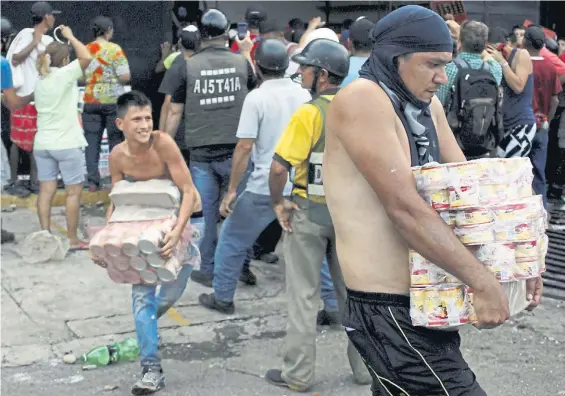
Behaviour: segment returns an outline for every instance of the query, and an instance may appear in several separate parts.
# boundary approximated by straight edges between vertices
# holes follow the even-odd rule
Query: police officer
[[[245,100],[237,132],[238,142],[234,152],[231,176],[228,191],[221,204],[220,212],[227,217],[222,227],[215,256],[215,266],[213,283],[214,293],[200,295],[199,300],[203,306],[229,315],[234,312],[234,298],[238,278],[250,247],[263,230],[276,219],[271,203],[269,185],[269,172],[275,147],[281,134],[298,108],[311,99],[309,92],[284,76],[289,63],[285,44],[277,39],[263,39],[257,48],[255,56],[256,71],[263,81],[260,87],[249,94]],[[241,183],[250,158],[252,158],[254,166],[244,192],[237,198],[237,189]],[[285,194],[288,196],[291,188],[290,184]]]
[[[200,271],[193,271],[191,277],[195,281],[211,288],[214,269],[214,255],[218,237],[216,224],[220,221],[219,206],[222,190],[227,186],[229,179],[233,152],[237,142],[236,133],[244,100],[248,92],[256,86],[256,79],[249,54],[253,45],[248,37],[238,43],[242,54],[234,54],[226,46],[227,33],[229,22],[225,15],[218,9],[210,9],[201,17],[201,48],[186,60],[186,79],[172,95],[165,128],[167,133],[173,135],[177,129],[184,111],[185,117],[185,143],[190,152],[190,169],[195,185],[202,197],[204,218],[207,225],[201,245],[202,261]],[[247,266],[242,270],[241,281],[255,285],[256,279]]]
[[[300,54],[295,55],[292,59],[299,64],[303,87],[311,91],[314,99],[303,105],[294,113],[275,150],[270,172],[270,189],[274,210],[283,230],[287,232],[284,239],[284,247],[288,308],[288,321],[284,360],[282,370],[273,369],[266,372],[266,380],[273,384],[290,388],[297,391],[305,391],[313,384],[315,367],[316,319],[320,298],[320,274],[323,257],[326,256],[336,291],[340,312],[343,313],[346,291],[336,252],[334,228],[325,201],[322,170],[325,141],[325,119],[328,107],[349,69],[349,56],[345,46],[328,39],[317,39],[310,42]],[[348,347],[348,354],[355,380],[359,385],[372,383],[369,373],[351,342]],[[293,178],[292,202],[283,198],[283,190],[290,170]]]

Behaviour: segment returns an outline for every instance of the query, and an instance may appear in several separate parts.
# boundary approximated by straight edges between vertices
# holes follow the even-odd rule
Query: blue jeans
[[[326,256],[324,256],[321,272],[321,297],[324,303],[324,310],[328,312],[339,312],[338,304],[336,295],[333,283],[331,277],[327,260]]]
[[[207,163],[203,162],[191,161],[190,165],[190,169],[194,184],[201,196],[204,219],[207,226],[201,244],[201,257],[202,259],[200,269],[202,273],[210,275],[214,273],[214,257],[218,240],[218,236],[217,225],[220,221],[219,207],[224,191],[228,186],[231,170],[232,157],[220,162]],[[248,171],[238,188],[238,195],[244,190],[249,172]]]
[[[161,285],[157,292],[157,286],[144,284],[132,285],[132,291],[133,311],[137,337],[140,350],[141,362],[141,367],[160,367],[160,359],[158,355],[158,326],[157,319],[169,310],[178,300],[182,295],[187,285],[188,280],[192,271],[192,265],[184,265],[178,275],[175,281]],[[199,229],[202,236],[205,231],[205,222],[204,218],[197,218],[190,221],[194,228]],[[200,245],[201,241],[193,240],[194,244]]]
[[[251,247],[262,232],[276,217],[272,207],[270,196],[252,193],[245,190],[237,199],[232,212],[222,225],[215,255],[215,262],[213,282],[215,297],[221,301],[229,302],[233,301],[238,279]]]
[[[547,129],[539,129],[536,133],[532,142],[532,147],[529,156],[532,163],[534,177],[532,187],[536,194],[542,195],[544,207],[547,207],[547,186],[545,169],[546,169],[549,136]]]

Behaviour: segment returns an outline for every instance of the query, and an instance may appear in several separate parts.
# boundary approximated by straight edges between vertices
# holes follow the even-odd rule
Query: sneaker
[[[209,309],[215,310],[221,313],[228,314],[234,314],[235,307],[233,302],[226,302],[217,300],[214,294],[213,293],[209,294],[201,294],[198,299],[201,305]]]
[[[1,244],[14,242],[15,238],[14,234],[3,229],[1,229]]]
[[[9,184],[4,187],[4,191],[9,194],[23,198],[30,196],[32,192],[23,185],[17,182],[10,182]]]
[[[239,281],[240,281],[246,284],[246,285],[253,286],[257,284],[257,279],[255,275],[253,274],[248,266],[244,266],[240,275]]]
[[[28,186],[27,187],[30,192],[34,194],[39,194],[40,189],[40,185],[38,181],[33,181],[35,182],[29,182]]]
[[[341,321],[340,322],[340,317],[339,312],[329,312],[325,310],[322,310],[318,312],[317,319],[317,325],[320,326],[339,326]]]
[[[165,387],[165,378],[162,369],[144,368],[142,372],[142,378],[132,386],[131,391],[132,395],[146,395],[154,393],[160,390]]]
[[[260,260],[270,264],[275,264],[278,260],[279,259],[277,255],[273,253],[263,253],[259,258]]]
[[[303,387],[295,385],[288,383],[282,379],[282,371],[277,369],[269,369],[265,375],[265,379],[270,383],[274,385],[282,387],[286,387],[294,391],[299,392],[303,392],[307,391],[307,387]]]
[[[206,274],[199,270],[193,270],[190,277],[194,281],[204,286],[212,288],[213,275],[211,274]]]

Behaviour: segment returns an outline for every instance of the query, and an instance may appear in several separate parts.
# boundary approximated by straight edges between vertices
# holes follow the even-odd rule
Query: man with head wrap
[[[485,395],[459,351],[460,339],[458,331],[442,331],[412,326],[410,315],[408,246],[473,288],[476,312],[480,326],[494,327],[506,321],[509,315],[508,300],[494,275],[464,247],[451,230],[417,193],[410,167],[433,162],[462,162],[465,158],[448,126],[441,104],[434,95],[440,85],[446,83],[445,65],[451,61],[452,40],[447,26],[437,14],[420,6],[404,6],[378,21],[372,33],[374,45],[372,54],[357,79],[339,92],[329,109],[323,170],[325,193],[335,230],[340,263],[348,293],[343,323],[350,338],[356,346],[373,375],[373,395]],[[539,303],[541,280],[528,283],[533,305]]]

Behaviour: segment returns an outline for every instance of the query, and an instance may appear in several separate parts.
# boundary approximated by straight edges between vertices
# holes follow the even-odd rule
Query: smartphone
[[[237,36],[239,40],[243,40],[247,36],[248,28],[248,23],[244,22],[240,22],[237,26]]]

